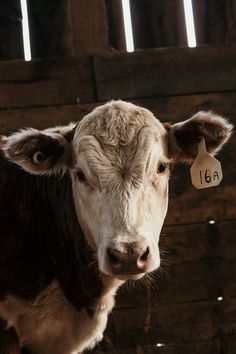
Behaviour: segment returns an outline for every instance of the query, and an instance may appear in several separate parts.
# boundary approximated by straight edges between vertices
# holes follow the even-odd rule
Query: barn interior
[[[111,99],[123,99],[148,108],[163,122],[177,122],[188,118],[200,110],[211,110],[236,123],[236,0],[170,0],[32,0],[0,0],[0,135],[9,134],[23,127],[44,128],[79,120],[96,106]],[[173,168],[170,184],[170,203],[161,238],[162,264],[152,279],[143,284],[130,284],[119,291],[115,308],[110,318],[103,342],[88,353],[144,354],[236,354],[236,348],[236,202],[235,195],[236,179],[235,164],[236,160],[235,149],[236,139],[235,133],[218,157],[222,164],[224,178],[221,184],[214,188],[198,190],[192,186],[188,165],[178,165]],[[192,4],[195,37],[191,37],[191,30],[186,25],[192,18],[187,9]]]

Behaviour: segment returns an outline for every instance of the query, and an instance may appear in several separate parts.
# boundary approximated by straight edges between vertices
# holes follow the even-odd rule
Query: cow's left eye
[[[163,163],[159,165],[158,169],[158,173],[162,173],[165,172],[165,171],[167,167],[168,166],[164,163]]]
[[[78,170],[77,173],[77,177],[80,182],[85,182],[86,181],[86,177],[82,170]]]
[[[42,152],[41,151],[37,151],[36,154],[35,152],[32,158],[33,163],[37,165],[41,164],[43,162],[44,158],[44,156]]]

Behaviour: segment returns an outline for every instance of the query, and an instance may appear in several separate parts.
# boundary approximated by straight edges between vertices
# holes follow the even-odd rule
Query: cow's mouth
[[[138,280],[142,278],[145,274],[146,273],[140,273],[138,274],[132,274],[122,275],[124,274],[120,275],[116,275],[114,276],[120,280],[124,281],[131,280]]]

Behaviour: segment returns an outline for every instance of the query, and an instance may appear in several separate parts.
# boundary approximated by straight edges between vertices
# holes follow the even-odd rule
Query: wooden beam
[[[35,60],[29,63],[19,61],[13,62],[4,62],[0,63],[0,108],[27,107],[63,104],[75,104],[77,99],[81,102],[94,101],[95,97],[93,82],[92,61],[90,57],[75,59],[70,58],[64,59],[55,59]]]
[[[21,11],[20,0],[2,0],[0,4],[0,60],[6,60],[20,58],[24,57],[23,47],[22,26],[22,15]]]
[[[169,1],[161,0],[131,0],[130,3],[132,18],[134,41],[135,48],[145,48],[166,47],[171,46],[186,45],[187,41],[186,39],[184,17],[184,13],[182,1],[176,0]]]
[[[229,91],[236,89],[236,83],[235,79],[236,73],[236,46],[232,45],[221,45],[219,46],[205,46],[193,48],[176,48],[145,50],[132,53],[112,53],[94,57],[94,61],[98,100],[104,100],[118,98],[130,99],[135,97],[168,96],[196,93]]]
[[[58,125],[66,125],[72,122],[76,122],[83,118],[91,109],[80,105],[73,104],[75,105],[60,105],[44,107],[37,107],[16,109],[8,110],[0,110],[0,134],[5,135],[12,133],[21,128],[26,127],[33,127],[37,129],[44,129]]]
[[[35,1],[28,1],[28,11],[31,46],[32,57],[35,58],[50,57],[67,56],[71,56],[71,41],[69,25],[68,8],[68,0],[57,0],[55,1],[41,0]]]
[[[152,111],[157,118],[162,122],[170,122],[174,123],[188,118],[199,110],[211,110],[228,118],[231,122],[236,123],[236,92],[226,92],[228,93],[205,94],[181,96],[169,97],[159,97],[130,100],[135,104],[143,106]],[[103,102],[82,103],[78,105],[73,100],[73,104],[67,104],[60,103],[56,106],[52,104],[29,108],[32,104],[32,97],[27,108],[27,101],[21,109],[21,107],[10,109],[0,109],[0,125],[3,135],[7,133],[23,126],[33,126],[41,128],[46,128],[58,124],[64,124],[68,123],[70,119],[75,121],[91,111],[95,107]],[[12,106],[15,98],[9,96],[9,105]],[[20,93],[16,91],[17,96]],[[60,99],[64,100],[64,96]],[[78,117],[78,112],[81,112]],[[74,99],[72,95],[72,100]]]
[[[214,338],[209,340],[203,341],[192,342],[191,340],[185,343],[166,343],[163,346],[157,347],[157,343],[148,345],[135,345],[131,346],[128,342],[126,349],[114,349],[110,352],[113,354],[152,354],[156,353],[161,354],[207,354],[220,354],[225,353],[230,354],[234,354],[236,350],[236,335],[230,335],[228,336],[218,336],[218,338]],[[104,354],[104,351],[96,348],[93,350],[88,352],[88,354]]]
[[[70,8],[71,27],[72,37],[72,52],[73,56],[77,56],[87,54],[91,54],[105,52],[109,51],[109,42],[108,25],[106,7],[105,0],[69,0]]]
[[[124,53],[114,53],[89,57],[36,60],[30,63],[16,62],[0,62],[0,108],[39,106],[58,104],[70,104],[75,102],[76,95],[80,97],[81,102],[105,101],[109,99],[123,98],[128,100],[132,99],[142,102],[141,98],[154,96],[152,103],[159,97],[160,102],[165,102],[164,97],[179,95],[198,93],[230,91],[236,89],[236,82],[233,78],[236,74],[236,47],[231,45],[227,46],[209,46],[192,49],[186,48],[174,48],[138,51],[132,54]],[[176,117],[178,114],[176,109]]]
[[[135,298],[129,295],[125,290],[121,290],[121,294],[117,298],[117,309],[122,310],[125,308],[147,308],[147,301],[151,302],[151,307],[157,307],[161,304],[178,304],[176,303],[189,304],[195,301],[204,301],[210,299],[216,300],[220,295],[227,298],[234,297],[235,291],[235,286],[230,275],[235,275],[235,271],[230,270],[236,266],[236,259],[228,261],[222,261],[217,264],[208,261],[194,262],[188,262],[177,265],[167,266],[163,263],[162,267],[163,273],[157,271],[155,277],[153,274],[153,285],[149,285],[149,295],[147,292],[147,286],[145,287],[135,289]],[[219,274],[215,270],[219,270]],[[170,257],[169,262],[172,262]],[[166,259],[168,262],[168,257]]]
[[[121,0],[106,0],[107,12],[108,23],[109,31],[109,40],[110,46],[112,50],[126,50],[125,32],[124,27],[122,4]]]
[[[199,44],[222,43],[228,43],[236,41],[236,0],[221,1],[201,0],[193,0],[194,19],[196,32],[197,42]]]
[[[148,308],[124,309],[121,311],[115,311],[114,322],[115,333],[116,343],[115,341],[116,348],[124,349],[130,346],[156,345],[158,343],[166,343],[166,345],[180,345],[185,343],[209,341],[215,338],[220,341],[222,337],[222,342],[229,336],[235,333],[236,325],[235,310],[236,298],[230,298],[223,301],[211,300],[193,302],[186,304],[181,303],[171,304],[160,304],[149,309],[150,319],[150,326],[145,332],[144,328],[146,323]],[[210,352],[216,354],[220,354],[220,351]]]

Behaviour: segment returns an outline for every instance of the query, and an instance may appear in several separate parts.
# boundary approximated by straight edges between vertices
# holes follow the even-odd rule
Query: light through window
[[[185,18],[186,27],[188,46],[191,47],[196,47],[196,39],[195,30],[193,13],[192,0],[183,0],[184,4],[184,8]]]
[[[134,47],[133,34],[131,17],[130,6],[130,0],[122,0],[123,17],[124,21],[125,36],[126,42],[126,46],[127,52],[132,52],[134,51]]]
[[[21,0],[21,6],[23,19],[22,22],[23,36],[24,54],[25,61],[29,61],[32,59],[31,54],[30,39],[29,30],[28,15],[27,4],[27,0]]]

